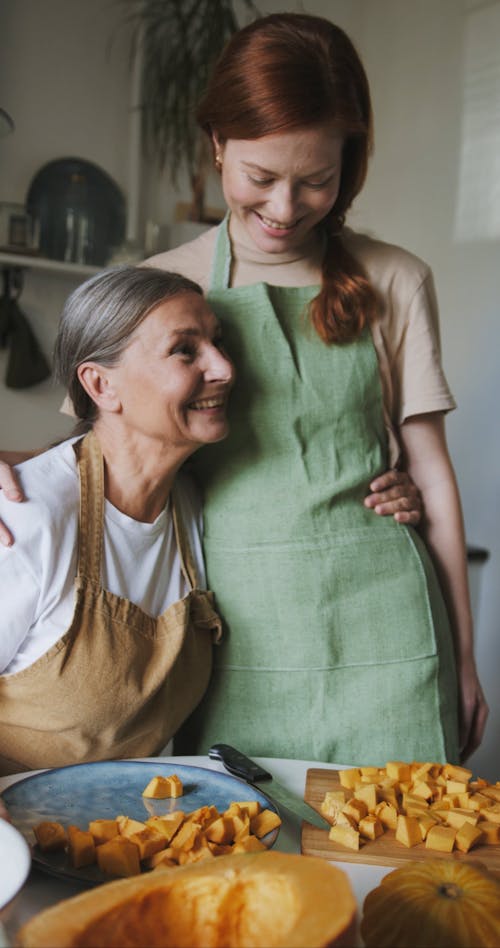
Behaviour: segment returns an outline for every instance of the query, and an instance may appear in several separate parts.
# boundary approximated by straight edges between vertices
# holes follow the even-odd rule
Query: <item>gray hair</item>
[[[182,293],[193,292],[203,295],[201,286],[179,274],[147,266],[120,265],[100,272],[83,283],[68,297],[61,315],[54,351],[54,373],[57,380],[65,386],[71,399],[77,418],[91,426],[98,414],[97,407],[80,383],[76,370],[83,362],[92,361],[107,367],[118,364],[133,332],[157,305]]]

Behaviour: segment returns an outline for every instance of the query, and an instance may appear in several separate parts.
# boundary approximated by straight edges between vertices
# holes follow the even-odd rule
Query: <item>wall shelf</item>
[[[0,269],[27,269],[38,270],[68,276],[80,276],[83,278],[90,276],[98,272],[104,268],[76,263],[70,263],[64,262],[29,254],[11,253],[0,250]]]

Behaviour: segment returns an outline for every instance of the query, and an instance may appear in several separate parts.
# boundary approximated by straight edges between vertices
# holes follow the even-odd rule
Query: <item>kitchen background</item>
[[[489,558],[471,564],[478,664],[491,711],[484,743],[470,764],[487,779],[500,779],[500,441],[497,415],[500,395],[500,0],[315,0],[300,3],[259,0],[260,13],[295,10],[327,16],[350,34],[362,55],[371,84],[375,115],[375,153],[364,193],[357,201],[348,223],[415,251],[432,265],[439,295],[445,368],[459,406],[447,422],[449,443],[461,490],[469,545],[489,551]],[[189,202],[189,186],[181,174],[177,191],[140,152],[137,101],[137,73],[130,58],[130,34],[126,0],[0,0],[0,104],[15,120],[15,131],[0,140],[0,201],[24,204],[31,181],[42,167],[54,159],[77,157],[98,165],[115,181],[125,197],[128,212],[125,255],[141,258],[149,251],[182,242],[192,225],[174,223],[179,203]],[[9,349],[0,350],[0,447],[11,450],[41,446],[69,432],[70,422],[58,411],[63,393],[49,380],[18,391],[4,385]],[[49,269],[23,269],[23,286],[19,304],[48,360],[63,299],[88,273],[80,264],[53,264]],[[223,206],[215,177],[209,184],[208,204]],[[241,25],[248,17],[241,3],[235,0],[234,7]],[[0,250],[0,266],[9,260]]]

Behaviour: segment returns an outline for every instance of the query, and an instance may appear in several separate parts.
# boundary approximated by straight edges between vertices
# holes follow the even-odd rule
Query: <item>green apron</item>
[[[349,345],[325,346],[307,321],[306,306],[318,288],[286,288],[260,284],[229,290],[231,251],[226,219],[220,227],[209,300],[222,323],[225,345],[236,363],[237,381],[230,402],[230,434],[226,441],[202,449],[195,457],[195,471],[204,491],[205,549],[209,583],[226,626],[222,644],[215,651],[213,676],[207,694],[176,741],[176,752],[205,753],[213,742],[227,742],[251,754],[382,766],[388,759],[454,761],[458,758],[457,689],[452,641],[446,611],[431,561],[417,532],[362,506],[372,478],[386,469],[388,453],[378,363],[370,331]]]

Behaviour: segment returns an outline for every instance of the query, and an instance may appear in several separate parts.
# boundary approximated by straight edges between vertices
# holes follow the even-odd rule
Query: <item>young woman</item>
[[[440,362],[438,321],[432,276],[426,264],[401,249],[347,230],[344,217],[364,183],[372,140],[372,117],[368,82],[358,55],[346,34],[327,20],[300,14],[276,14],[256,21],[232,37],[216,68],[199,111],[199,121],[211,139],[229,213],[222,225],[189,244],[153,258],[152,264],[176,269],[200,281],[223,325],[228,348],[236,362],[237,380],[230,407],[231,434],[222,447],[202,451],[194,464],[204,488],[205,552],[209,578],[228,628],[209,690],[176,747],[205,752],[214,740],[240,745],[247,753],[378,764],[392,757],[442,760],[464,758],[479,744],[488,712],[475,668],[462,515],[456,481],[446,446],[444,416],[454,405]],[[377,498],[362,501],[378,474],[401,459],[423,495],[425,516],[420,536],[403,519],[374,517]]]
[[[8,509],[17,540],[12,548],[0,547],[0,600],[3,606],[0,645],[0,774],[108,758],[146,756],[159,753],[200,699],[209,681],[213,640],[220,635],[220,621],[206,586],[201,544],[201,513],[197,493],[180,467],[200,446],[220,440],[227,434],[226,406],[234,368],[221,348],[219,324],[196,283],[166,271],[127,266],[97,275],[76,290],[65,305],[56,342],[55,365],[60,380],[67,386],[76,415],[90,433],[66,441],[18,467],[27,501]]]

